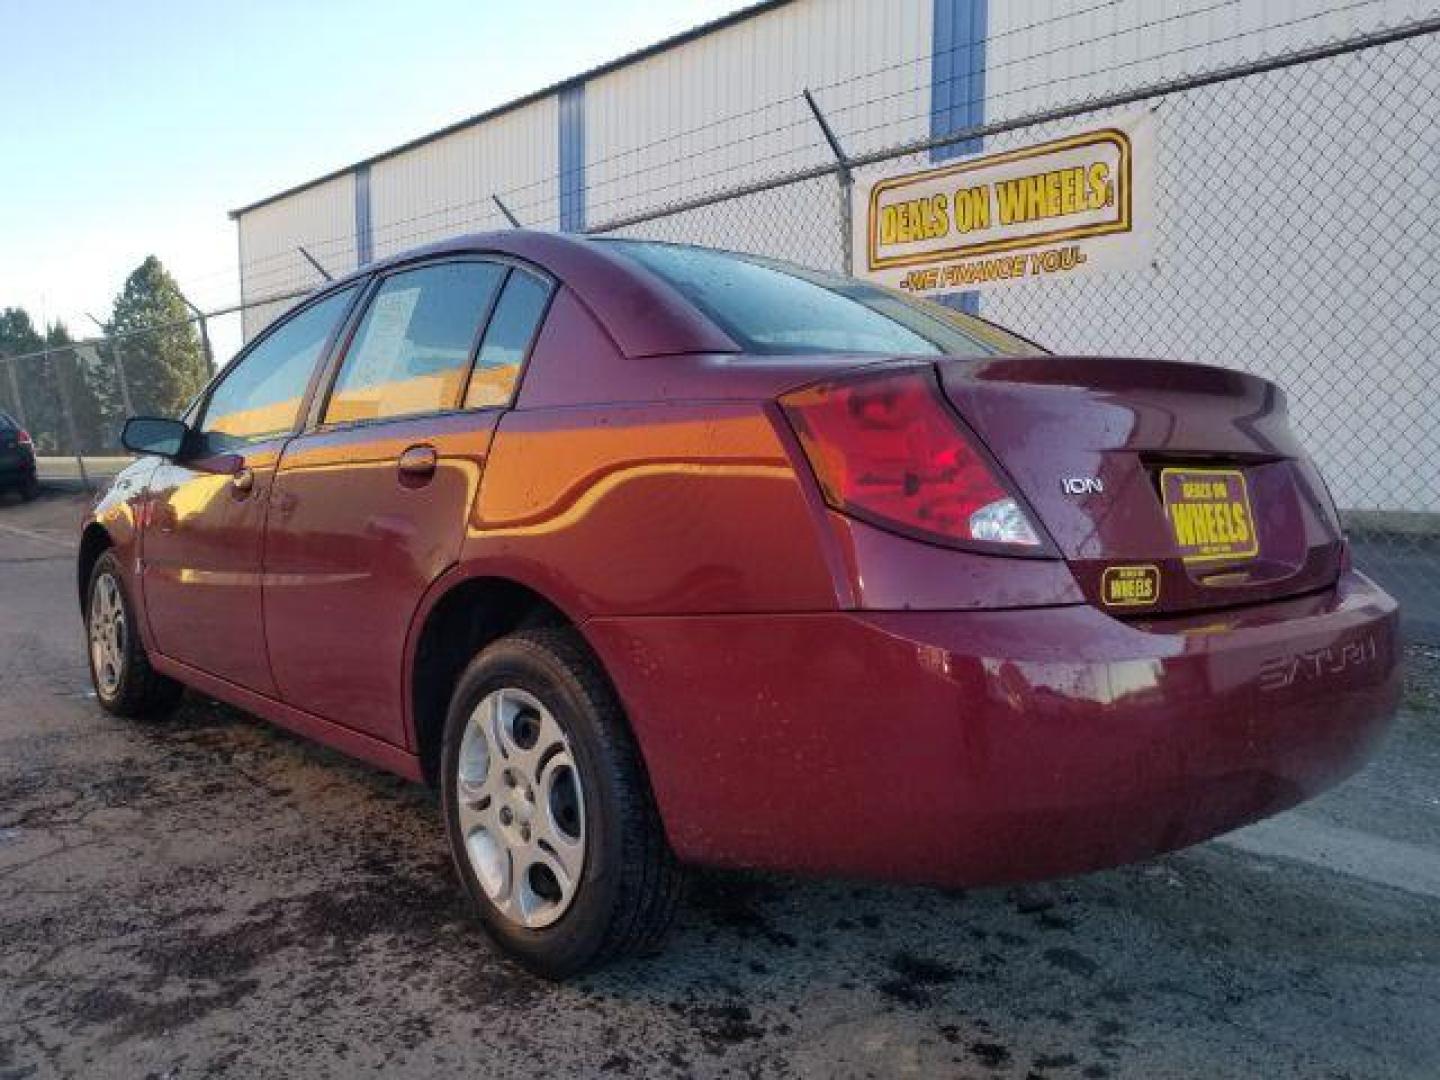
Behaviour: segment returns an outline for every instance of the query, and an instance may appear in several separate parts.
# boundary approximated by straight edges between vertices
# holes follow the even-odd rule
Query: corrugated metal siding
[[[297,250],[303,244],[335,277],[356,268],[354,178],[348,174],[243,215],[238,222],[242,302],[320,284],[322,279]],[[289,302],[246,310],[243,317],[243,333],[246,341],[289,306]]]
[[[491,196],[498,194],[527,227],[554,228],[558,221],[558,121],[556,99],[551,97],[372,165],[370,186],[374,257],[380,259],[417,246],[467,232],[508,227]]]
[[[1433,5],[1417,0],[1378,0],[1368,3],[1340,0],[1178,0],[1162,4],[1149,0],[1126,0],[1100,5],[1091,0],[1006,0],[989,4],[986,120],[997,121],[1038,112],[1062,104],[1359,34],[1425,15]]]
[[[928,126],[929,59],[932,0],[806,0],[729,27],[590,81],[586,87],[587,219],[592,225],[778,172],[809,166],[832,159],[800,94],[809,86],[852,153],[925,134]]]

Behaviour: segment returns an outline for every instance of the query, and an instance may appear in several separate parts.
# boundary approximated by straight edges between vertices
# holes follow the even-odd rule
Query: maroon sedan
[[[1332,500],[1290,430],[1281,391],[1239,371],[1146,360],[1055,356],[989,323],[860,282],[704,248],[514,232],[460,239],[369,267],[311,297],[249,344],[180,420],[132,419],[124,439],[141,457],[121,474],[85,524],[78,575],[96,692],[111,712],[140,716],[172,708],[184,684],[403,775],[439,784],[455,866],[484,923],[507,949],[541,972],[559,976],[655,941],[672,915],[684,862],[965,885],[1073,874],[1188,845],[1296,804],[1358,768],[1397,703],[1396,604],[1351,566]]]

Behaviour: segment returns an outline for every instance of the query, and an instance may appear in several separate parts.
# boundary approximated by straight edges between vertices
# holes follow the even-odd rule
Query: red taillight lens
[[[1037,552],[1041,546],[1039,535],[943,399],[933,373],[928,369],[809,388],[783,397],[780,404],[795,429],[828,502],[834,509],[913,535],[948,543],[1002,545]]]
[[[21,429],[18,433],[17,440],[19,445],[26,446],[33,446],[33,442],[27,430]]]

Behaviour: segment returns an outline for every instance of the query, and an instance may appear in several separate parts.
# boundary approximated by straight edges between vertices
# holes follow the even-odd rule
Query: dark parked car
[[[1331,497],[1291,432],[1281,391],[1240,371],[1159,361],[1055,356],[987,322],[856,281],[708,249],[518,232],[464,238],[377,264],[324,288],[251,342],[181,420],[132,419],[124,441],[143,456],[120,475],[84,527],[78,570],[96,692],[110,711],[133,716],[169,709],[185,684],[401,774],[439,785],[454,864],[481,918],[502,945],[540,971],[558,976],[655,941],[671,915],[685,862],[964,885],[1069,875],[1185,846],[1293,805],[1352,772],[1385,727],[1397,700],[1396,604],[1351,565]]]
[[[30,435],[7,413],[0,411],[0,493],[14,491],[27,501],[38,495],[39,487],[34,449]]]

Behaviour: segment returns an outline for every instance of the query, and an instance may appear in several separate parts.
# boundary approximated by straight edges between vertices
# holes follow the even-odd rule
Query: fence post
[[[208,375],[213,375],[215,371],[215,362],[208,332],[208,326],[205,313],[193,303],[177,287],[176,291],[183,303],[191,311],[199,325],[203,355],[206,361]],[[311,259],[312,264],[324,274],[323,269]],[[309,258],[309,254],[303,248],[299,249]],[[325,274],[326,279],[330,280],[329,275]]]
[[[205,314],[197,308],[196,312],[201,336],[203,353],[207,363],[207,374],[213,376],[217,370],[208,330],[208,322]]]
[[[112,336],[112,353],[115,360],[119,391],[120,389],[122,408],[127,419],[135,415],[135,411],[126,374],[120,335]]]
[[[504,217],[505,217],[512,228],[519,229],[523,227],[520,221],[511,211],[498,195],[492,193],[491,198]]]
[[[849,159],[809,89],[805,87],[803,95],[830,149],[835,157],[840,201],[839,214],[842,232],[841,239],[841,254],[843,270],[847,274],[854,274],[853,243],[853,211],[852,202],[854,179]]]
[[[81,481],[87,490],[93,490],[88,474],[78,438],[78,431],[75,421],[67,375],[58,361],[53,369],[60,397],[62,409],[73,452],[76,459]],[[51,353],[47,342],[44,353],[44,361],[48,366],[51,362]]]
[[[22,428],[28,428],[17,375],[18,359],[13,357],[5,359],[14,407],[16,411],[15,418]]]

